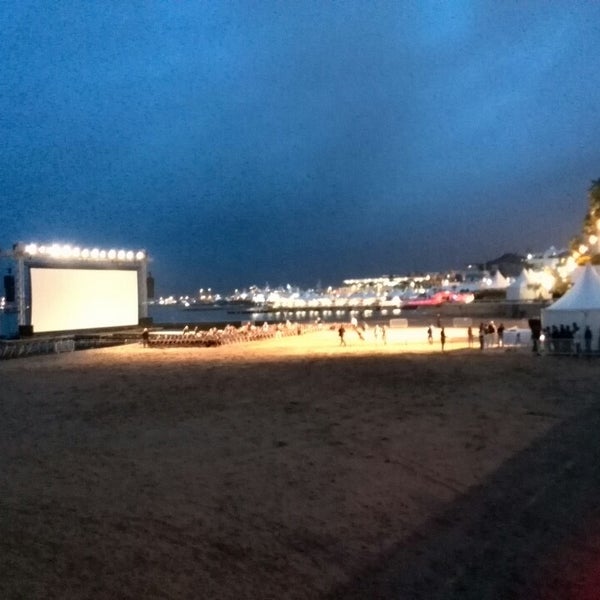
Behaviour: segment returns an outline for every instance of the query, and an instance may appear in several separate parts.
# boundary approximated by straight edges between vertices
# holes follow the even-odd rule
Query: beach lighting
[[[75,245],[54,243],[48,245],[32,243],[24,244],[19,243],[14,246],[15,255],[22,256],[34,257],[38,260],[50,259],[55,260],[68,260],[85,261],[92,260],[107,261],[105,260],[116,261],[114,260],[131,262],[138,261],[142,261],[146,259],[146,253],[142,250],[137,251],[121,249],[120,250],[95,248],[91,249]]]
[[[600,252],[600,219],[596,221],[596,228],[597,234],[591,234],[589,237],[589,241],[590,245],[595,247],[595,250],[597,253]]]
[[[532,272],[532,278],[547,291],[549,291],[555,286],[556,282],[556,278],[549,272],[545,270],[540,272]]]

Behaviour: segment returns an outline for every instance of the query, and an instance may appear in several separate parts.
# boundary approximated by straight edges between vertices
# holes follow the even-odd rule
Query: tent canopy
[[[518,278],[506,288],[506,299],[510,301],[536,300],[547,297],[547,293],[531,274],[524,268]]]
[[[588,264],[581,275],[570,290],[545,310],[551,311],[570,310],[600,310],[600,277],[592,267]]]
[[[595,337],[600,329],[600,277],[589,263],[582,274],[576,281],[571,289],[567,291],[564,295],[550,306],[542,311],[542,327],[578,324],[581,329],[587,325],[592,328]]]
[[[504,289],[510,284],[500,271],[496,271],[496,272],[492,278],[489,287],[491,289]]]

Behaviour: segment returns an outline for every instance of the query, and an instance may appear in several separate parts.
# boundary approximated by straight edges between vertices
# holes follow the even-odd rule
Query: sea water
[[[396,309],[383,309],[379,310],[342,308],[334,310],[283,310],[272,312],[262,312],[258,309],[254,311],[235,305],[228,306],[187,309],[179,305],[155,305],[148,305],[148,316],[152,318],[154,323],[169,324],[230,323],[236,325],[250,322],[260,324],[266,322],[283,322],[287,321],[305,323],[313,323],[319,320],[323,322],[348,322],[352,316],[356,316],[359,320],[387,320],[398,316],[401,312]]]

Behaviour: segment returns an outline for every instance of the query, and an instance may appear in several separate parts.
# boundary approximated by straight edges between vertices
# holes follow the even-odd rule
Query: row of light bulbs
[[[24,246],[25,253],[31,256],[38,256],[54,258],[83,259],[99,260],[140,261],[145,259],[146,255],[144,251],[140,250],[136,252],[122,249],[118,250],[114,249],[105,250],[96,248],[81,248],[77,246],[55,244],[49,245],[39,245],[31,243]]]

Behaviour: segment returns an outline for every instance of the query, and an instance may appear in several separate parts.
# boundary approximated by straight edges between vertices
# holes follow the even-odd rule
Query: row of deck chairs
[[[213,328],[206,331],[185,329],[181,331],[163,332],[165,331],[150,332],[147,344],[151,347],[175,346],[180,347],[208,347],[228,344],[262,340],[277,337],[296,335],[312,330],[312,325],[300,325],[288,323],[284,325],[277,325],[261,326],[247,325],[237,328],[230,325],[222,329]]]

